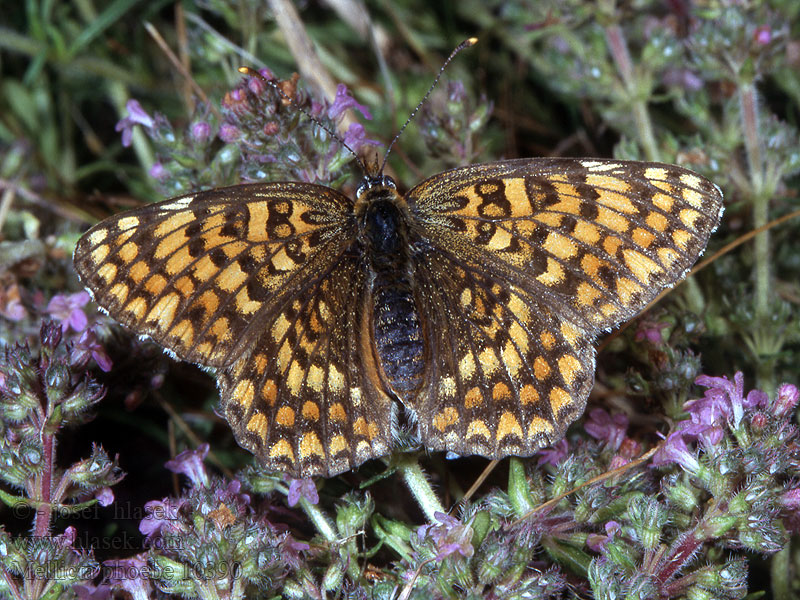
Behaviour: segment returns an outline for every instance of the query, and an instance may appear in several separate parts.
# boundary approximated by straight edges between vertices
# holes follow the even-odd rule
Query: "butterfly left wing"
[[[337,260],[356,234],[351,202],[345,195],[324,186],[304,183],[262,183],[220,188],[183,196],[116,215],[97,224],[80,238],[73,257],[76,270],[100,307],[137,334],[149,336],[182,359],[212,367],[225,366],[242,354],[274,317],[276,309],[286,298],[303,292],[303,287]]]

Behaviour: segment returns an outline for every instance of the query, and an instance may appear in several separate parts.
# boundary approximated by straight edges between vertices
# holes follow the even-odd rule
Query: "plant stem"
[[[659,153],[653,130],[652,124],[647,107],[646,101],[639,92],[635,72],[622,29],[619,25],[606,26],[606,39],[612,56],[614,60],[628,96],[640,142],[647,160],[656,162],[659,158]]]
[[[400,461],[399,469],[406,484],[430,522],[436,522],[435,513],[438,512],[444,513],[446,512],[432,488],[418,462],[414,459]]]

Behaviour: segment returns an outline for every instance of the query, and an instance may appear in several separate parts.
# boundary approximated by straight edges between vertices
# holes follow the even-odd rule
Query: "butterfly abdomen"
[[[376,350],[384,374],[390,387],[403,398],[420,386],[424,368],[424,343],[421,326],[413,291],[413,280],[410,272],[406,221],[394,201],[380,199],[372,202],[366,209],[364,220],[364,230],[372,274],[372,298],[373,330]]]

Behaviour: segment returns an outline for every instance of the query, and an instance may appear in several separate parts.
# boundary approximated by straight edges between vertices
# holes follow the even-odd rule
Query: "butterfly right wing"
[[[396,424],[396,405],[383,390],[372,349],[367,287],[369,277],[359,254],[346,255],[315,282],[282,306],[277,316],[261,334],[250,352],[219,374],[222,408],[239,444],[254,453],[267,468],[286,472],[296,477],[331,476],[353,468],[365,461],[389,453]]]
[[[77,272],[102,309],[136,333],[149,336],[182,359],[212,367],[226,366],[242,354],[274,317],[277,308],[338,260],[355,235],[351,201],[345,195],[324,186],[304,183],[260,183],[221,188],[175,198],[108,218],[86,232],[76,246],[74,261]]]

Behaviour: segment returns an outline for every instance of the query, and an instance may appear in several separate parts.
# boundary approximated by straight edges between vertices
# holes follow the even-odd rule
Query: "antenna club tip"
[[[251,68],[244,66],[242,66],[237,69],[238,71],[239,72],[243,74],[249,74],[252,70]]]
[[[466,46],[469,47],[473,46],[478,43],[478,38],[476,37],[469,37],[465,42]]]

